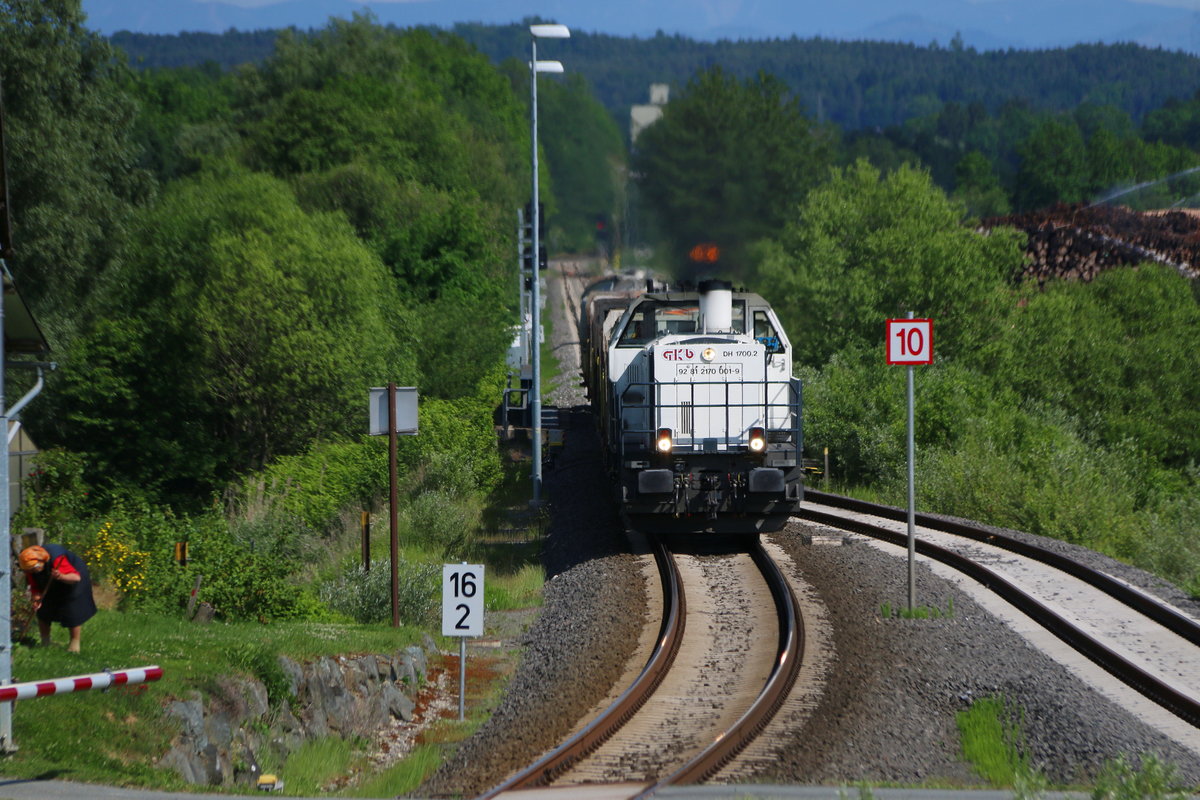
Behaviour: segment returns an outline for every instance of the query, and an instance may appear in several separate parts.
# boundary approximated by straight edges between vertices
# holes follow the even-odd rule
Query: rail
[[[1116,677],[1193,726],[1200,727],[1200,702],[1154,676],[1103,644],[1017,586],[995,572],[964,556],[921,539],[917,539],[915,546],[918,553],[943,563],[971,577],[987,587],[1073,648]],[[898,546],[907,545],[907,534],[858,520],[848,519],[807,508],[800,508],[794,515],[823,524],[871,536]],[[818,502],[816,495],[828,498],[824,493],[811,492],[807,500]],[[1090,569],[1080,564],[1082,570]]]
[[[1059,553],[969,522],[945,519],[918,512],[915,516],[915,523],[923,527],[961,536],[989,544],[1046,564],[1085,582],[1151,619],[1194,644],[1200,646],[1200,624],[1152,597],[1103,573]],[[844,496],[807,489],[805,498],[811,502],[899,521],[907,520],[907,510],[873,503]]]
[[[686,603],[679,575],[673,560],[660,540],[654,539],[654,553],[663,587],[664,609],[659,635],[654,649],[638,677],[609,708],[575,735],[545,756],[502,783],[479,796],[476,800],[487,800],[507,791],[546,785],[603,744],[645,704],[671,668],[683,637]]]
[[[762,691],[748,710],[708,747],[679,769],[635,796],[640,799],[647,798],[664,787],[699,783],[711,777],[735,757],[763,731],[786,700],[800,672],[804,640],[804,630],[798,604],[787,579],[759,543],[750,553],[766,579],[776,603],[779,634],[775,665]]]

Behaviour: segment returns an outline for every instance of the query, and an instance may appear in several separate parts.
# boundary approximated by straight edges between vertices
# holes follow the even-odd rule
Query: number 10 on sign
[[[913,364],[933,364],[933,319],[887,319],[886,350],[888,364],[908,365]]]

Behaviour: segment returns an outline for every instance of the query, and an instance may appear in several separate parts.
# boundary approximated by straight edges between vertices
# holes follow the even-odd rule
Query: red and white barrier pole
[[[157,665],[146,667],[99,673],[41,681],[18,683],[0,686],[0,702],[5,702],[94,689],[105,689],[114,685],[132,685],[159,680],[162,676],[162,669]]]

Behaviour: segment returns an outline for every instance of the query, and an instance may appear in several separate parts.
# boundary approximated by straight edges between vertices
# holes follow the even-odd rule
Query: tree
[[[999,216],[1007,214],[1011,208],[990,163],[984,155],[977,150],[972,150],[959,161],[955,168],[956,188],[955,197],[962,201],[970,214],[979,217]]]
[[[1042,292],[1031,293],[1014,313],[1014,324],[1008,327],[1003,345],[1011,355],[996,373],[998,380],[1032,399],[1059,405],[1083,424],[1091,437],[1108,447],[1118,448],[1129,442],[1169,467],[1181,468],[1195,461],[1200,451],[1200,386],[1194,378],[1200,371],[1200,311],[1187,280],[1168,267],[1146,265],[1138,269],[1109,269],[1090,283],[1054,282]]]
[[[130,248],[95,298],[96,320],[67,350],[50,403],[39,404],[35,427],[39,440],[86,452],[104,479],[160,490],[172,496],[202,497],[242,471],[260,467],[274,456],[302,451],[313,440],[363,431],[365,388],[388,380],[411,381],[416,378],[412,324],[382,264],[357,240],[341,216],[301,212],[287,186],[270,177],[234,171],[223,174],[207,173],[178,183],[140,220]]]
[[[138,151],[131,137],[137,106],[123,88],[128,76],[121,56],[100,36],[86,29],[79,0],[11,0],[0,5],[0,70],[4,83],[10,198],[12,204],[16,256],[9,262],[25,296],[53,340],[59,340],[76,322],[79,307],[95,281],[112,263],[127,233],[129,216],[135,206],[151,196],[155,186],[146,171],[137,168]]]
[[[765,247],[755,283],[781,314],[795,346],[796,361],[817,367],[847,347],[882,347],[883,320],[910,311],[935,318],[940,358],[972,357],[990,339],[1002,315],[998,307],[1005,279],[1021,264],[1022,235],[1007,229],[981,234],[962,224],[963,209],[946,198],[925,172],[905,166],[886,176],[861,160],[851,167],[835,171],[830,180],[813,190],[791,218],[779,239]]]
[[[1016,205],[1022,209],[1031,209],[1058,203],[1073,203],[1083,201],[1088,179],[1087,155],[1083,139],[1078,127],[1070,120],[1048,119],[1043,121],[1019,147],[1020,165],[1017,176]]]
[[[619,178],[625,167],[625,146],[615,122],[605,109],[595,100],[587,83],[580,75],[573,74],[565,82],[539,81],[539,143],[545,151],[557,206],[549,224],[562,230],[563,244],[573,250],[592,250],[596,247],[597,221],[608,226],[618,214]]]
[[[832,159],[832,143],[827,135],[813,127],[781,81],[762,73],[742,83],[716,66],[692,79],[680,98],[668,104],[661,119],[640,135],[634,160],[643,194],[656,214],[674,252],[682,255],[699,242],[716,242],[737,264],[751,242],[774,234]]]

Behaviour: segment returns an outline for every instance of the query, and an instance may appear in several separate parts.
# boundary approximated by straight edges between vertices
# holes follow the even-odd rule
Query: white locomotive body
[[[628,302],[618,320],[610,304],[606,318],[591,318],[587,339],[589,355],[586,378],[624,513],[636,527],[659,531],[749,533],[779,530],[802,499],[802,412],[800,383],[791,376],[791,347],[770,305],[760,295],[733,291],[727,282],[705,281],[698,292],[645,293]]]

